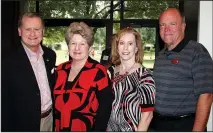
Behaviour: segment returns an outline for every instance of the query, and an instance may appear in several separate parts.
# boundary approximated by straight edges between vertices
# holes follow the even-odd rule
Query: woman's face
[[[136,43],[135,36],[131,33],[125,33],[120,39],[118,45],[118,52],[121,60],[125,61],[133,59],[134,61],[135,57],[135,53],[136,54],[138,49],[136,45]]]
[[[74,34],[72,37],[70,42],[68,46],[69,50],[69,53],[73,60],[79,60],[77,61],[87,59],[89,55],[89,46],[85,38],[84,38],[79,34]]]

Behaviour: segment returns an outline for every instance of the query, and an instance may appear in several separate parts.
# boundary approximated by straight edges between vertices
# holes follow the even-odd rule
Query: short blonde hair
[[[143,62],[143,58],[144,54],[142,41],[141,36],[137,31],[130,27],[127,27],[123,29],[118,32],[112,43],[112,63],[115,65],[120,65],[121,61],[120,62],[120,57],[118,51],[118,46],[120,38],[126,33],[132,33],[135,37],[136,43],[138,50],[137,54],[136,52],[135,60],[136,62],[142,64]]]
[[[71,23],[66,32],[65,36],[65,40],[68,46],[70,42],[70,41],[72,38],[74,34],[78,34],[82,36],[84,38],[85,38],[90,48],[90,46],[92,46],[94,39],[94,34],[92,28],[87,25],[86,23],[82,22],[75,22]]]
[[[35,12],[26,12],[22,14],[19,16],[18,25],[18,27],[21,27],[23,23],[23,19],[24,17],[35,18],[40,18],[42,23],[43,29],[44,27],[44,22],[39,13]]]

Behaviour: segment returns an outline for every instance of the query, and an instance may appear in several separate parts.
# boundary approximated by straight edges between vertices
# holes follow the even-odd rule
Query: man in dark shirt
[[[206,129],[212,103],[213,96],[212,95],[213,91],[212,90],[212,68],[213,64],[212,59],[205,47],[201,44],[191,40],[189,41],[184,40],[184,33],[186,25],[184,16],[180,12],[180,11],[174,8],[168,8],[159,16],[160,35],[166,46],[159,54],[159,55],[156,59],[154,67],[154,79],[156,83],[156,96],[155,111],[151,127],[156,131],[205,131]]]

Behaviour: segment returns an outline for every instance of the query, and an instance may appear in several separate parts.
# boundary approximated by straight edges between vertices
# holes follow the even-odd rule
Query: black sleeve
[[[2,96],[1,99],[1,110],[2,108],[1,113],[1,131],[5,132],[6,131],[10,131],[10,126],[13,126],[9,124],[9,119],[11,122],[9,111],[10,104],[9,102],[9,98],[12,98],[9,95],[9,88],[11,84],[9,82],[9,76],[11,76],[10,73],[6,73],[8,72],[7,69],[8,71],[8,66],[3,63],[2,68],[2,79],[1,96]]]
[[[94,131],[106,131],[107,126],[111,112],[112,106],[112,89],[110,81],[107,75],[106,74],[107,81],[108,86],[101,90],[96,92],[97,98],[98,98],[99,106],[97,112],[96,119],[94,125]]]

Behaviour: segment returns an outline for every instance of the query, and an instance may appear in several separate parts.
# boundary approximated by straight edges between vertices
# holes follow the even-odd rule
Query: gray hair
[[[94,39],[94,34],[92,28],[87,25],[86,23],[82,22],[75,22],[71,23],[66,32],[65,36],[65,40],[68,46],[70,42],[70,39],[71,41],[73,35],[75,34],[79,34],[80,35],[84,38],[85,38],[89,46],[92,46]]]

